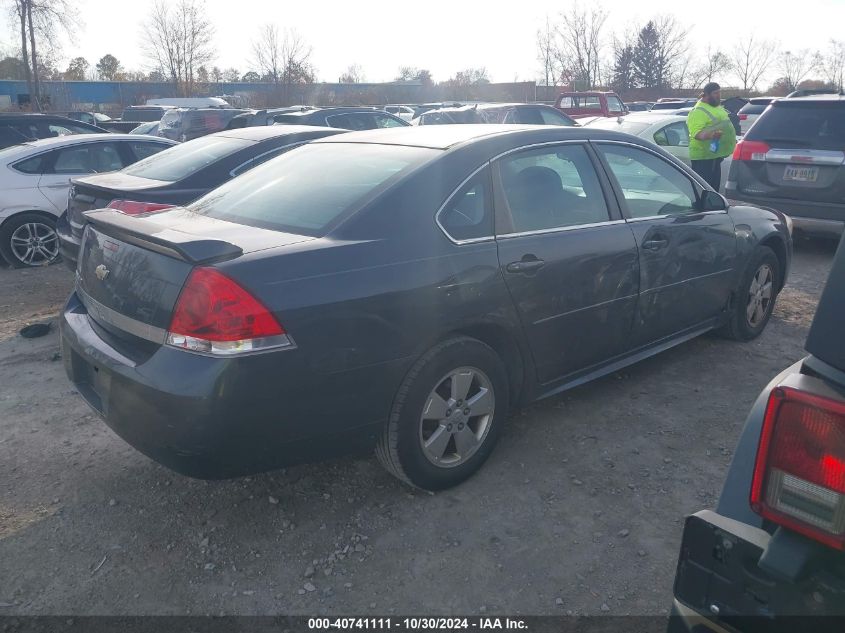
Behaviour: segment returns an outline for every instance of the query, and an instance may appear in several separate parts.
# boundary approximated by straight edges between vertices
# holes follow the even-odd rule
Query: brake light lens
[[[746,114],[739,114],[738,116],[739,120],[743,121],[748,119],[748,115]]]
[[[193,270],[185,283],[177,300],[167,338],[168,345],[189,351],[213,355],[226,356],[293,346],[293,342],[271,312],[257,299],[233,280],[215,269],[199,267]]]
[[[113,200],[106,207],[116,210],[124,214],[132,216],[160,212],[169,209],[174,208],[174,205],[158,203],[131,201],[129,200]]]
[[[733,160],[746,161],[765,161],[767,152],[771,149],[769,145],[763,142],[743,140],[736,144],[733,156]]]
[[[767,407],[756,460],[751,495],[751,508],[763,517],[839,550],[845,550],[845,403],[786,387],[779,387],[772,392]]]

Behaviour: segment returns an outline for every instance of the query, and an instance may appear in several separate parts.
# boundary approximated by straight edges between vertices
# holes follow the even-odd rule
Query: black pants
[[[692,169],[698,174],[717,192],[720,190],[721,178],[721,166],[724,158],[716,158],[718,159],[696,160],[691,160]]]

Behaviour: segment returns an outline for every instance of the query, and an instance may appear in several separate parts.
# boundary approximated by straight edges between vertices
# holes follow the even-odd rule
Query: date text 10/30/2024
[[[309,630],[319,631],[348,630],[420,631],[479,630],[527,630],[527,624],[522,620],[509,618],[487,617],[479,618],[309,618],[308,623]]]

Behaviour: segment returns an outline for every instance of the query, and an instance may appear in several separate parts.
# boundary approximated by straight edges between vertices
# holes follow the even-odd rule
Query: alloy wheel
[[[46,223],[34,222],[28,222],[18,227],[12,234],[10,240],[11,251],[18,261],[28,266],[36,266],[49,264],[57,258],[59,253],[59,241],[55,229]]]
[[[429,461],[438,467],[449,468],[463,464],[481,447],[490,429],[495,407],[495,396],[491,381],[483,371],[472,367],[462,367],[451,372],[442,378],[431,392],[425,404],[421,418],[419,437],[424,454]]]
[[[746,309],[746,315],[748,323],[752,328],[757,328],[765,318],[769,309],[773,296],[773,285],[774,277],[772,269],[768,264],[762,264],[752,279],[749,289],[748,303]]]

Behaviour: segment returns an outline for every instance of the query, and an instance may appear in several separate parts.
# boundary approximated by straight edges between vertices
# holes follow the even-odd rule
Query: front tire
[[[440,343],[427,352],[411,369],[397,392],[389,421],[376,449],[377,458],[389,472],[406,483],[427,490],[440,490],[457,485],[475,473],[491,454],[509,411],[509,393],[507,375],[500,357],[486,344],[468,337],[456,337]]]
[[[33,267],[49,265],[59,260],[59,239],[56,230],[56,219],[37,213],[21,213],[10,218],[0,225],[0,253],[10,266],[17,268]]]
[[[723,331],[729,338],[740,341],[748,341],[757,338],[764,330],[770,319],[780,287],[781,272],[779,259],[770,248],[761,245],[755,251],[736,293],[733,310],[730,320]]]

